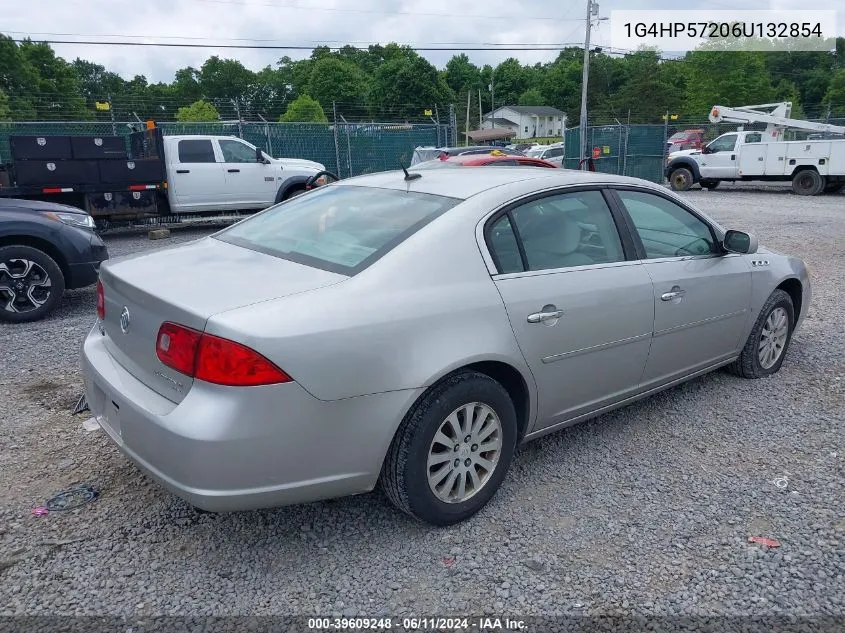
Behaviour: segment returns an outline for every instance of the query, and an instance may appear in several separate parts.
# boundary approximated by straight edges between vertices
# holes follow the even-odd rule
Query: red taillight
[[[157,355],[163,364],[187,375],[206,382],[229,386],[253,386],[282,383],[292,381],[291,377],[266,358],[253,350],[241,344],[176,324],[167,322],[162,325],[158,334],[156,346]]]
[[[159,359],[162,363],[186,375],[193,376],[194,372],[198,343],[202,335],[199,331],[166,321],[159,329],[156,342],[156,352]]]
[[[97,315],[100,320],[104,320],[105,316],[105,308],[104,289],[102,283],[98,280],[96,285],[97,299]]]

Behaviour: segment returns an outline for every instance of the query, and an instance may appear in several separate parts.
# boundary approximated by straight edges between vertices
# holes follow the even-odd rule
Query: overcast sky
[[[583,42],[586,0],[485,0],[481,2],[450,0],[147,0],[140,2],[125,0],[0,0],[0,31],[18,38],[27,35],[35,39],[79,39],[141,41],[148,40],[226,44],[329,45],[384,43],[392,41],[414,45],[481,45],[488,43],[554,44]],[[171,81],[176,70],[189,65],[197,67],[211,54],[238,59],[254,71],[287,54],[294,58],[307,57],[308,51],[278,51],[211,48],[173,48],[55,45],[57,53],[69,60],[80,57],[97,62],[127,78],[143,73],[150,81]],[[466,51],[475,64],[497,63],[512,55],[527,64],[555,58],[553,51]],[[678,19],[676,0],[643,0],[635,4],[621,0],[599,0],[601,16],[610,17],[612,9],[666,9],[668,19]],[[757,0],[685,0],[685,9],[748,9],[767,6]],[[812,6],[797,0],[771,0],[769,7],[781,9],[838,9],[839,0],[812,0]],[[594,29],[593,44],[610,46],[610,28],[606,21]],[[440,68],[455,52],[420,52]],[[845,34],[845,9],[838,14],[838,34]]]

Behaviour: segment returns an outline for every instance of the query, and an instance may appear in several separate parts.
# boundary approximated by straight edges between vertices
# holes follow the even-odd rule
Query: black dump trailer
[[[10,137],[11,152],[0,165],[0,197],[44,200],[72,206],[86,210],[100,223],[155,217],[168,213],[166,172],[161,129],[151,123],[127,136],[47,136],[31,135]]]

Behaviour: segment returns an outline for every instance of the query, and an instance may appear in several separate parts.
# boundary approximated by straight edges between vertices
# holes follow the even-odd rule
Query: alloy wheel
[[[49,276],[44,268],[37,263],[27,259],[20,259],[16,258],[0,262],[0,308],[8,312],[21,313],[30,312],[37,309],[46,303],[50,296],[52,284]]]
[[[502,425],[499,417],[491,407],[483,403],[473,402],[455,409],[443,422],[435,434],[429,449],[427,461],[428,484],[433,494],[441,501],[448,503],[460,503],[469,499],[481,490],[490,479],[498,463],[502,450]]]

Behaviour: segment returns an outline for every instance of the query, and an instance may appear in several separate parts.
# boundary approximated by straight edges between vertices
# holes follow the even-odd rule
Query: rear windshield
[[[214,235],[219,240],[306,265],[342,274],[353,275],[370,265],[428,223],[459,203],[459,199],[407,191],[339,185],[332,185],[303,194],[240,222]]]

